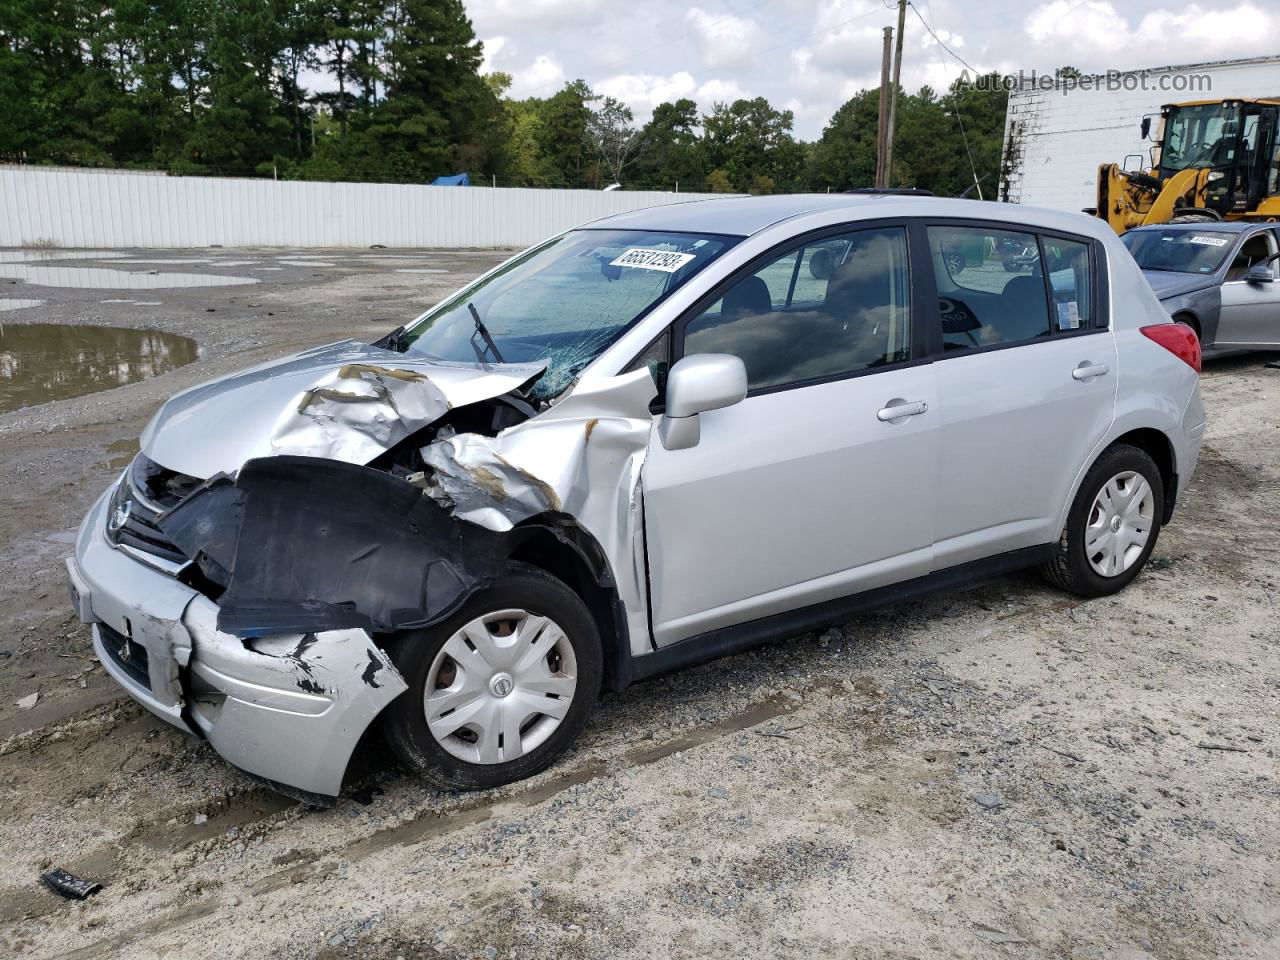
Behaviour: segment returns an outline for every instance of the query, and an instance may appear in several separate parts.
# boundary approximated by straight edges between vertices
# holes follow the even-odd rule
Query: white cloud
[[[469,0],[466,5],[467,11],[476,24],[489,25],[506,30],[513,24],[532,23],[542,24],[589,20],[598,16],[604,6],[604,0]]]
[[[1274,53],[1275,37],[1280,31],[1280,16],[1247,1],[1231,7],[1205,7],[1193,2],[1175,9],[1159,8],[1132,19],[1107,0],[1053,0],[1034,9],[1024,20],[1024,30],[1040,63],[1033,65],[1043,69],[1070,64],[1087,70],[1126,69],[1135,67],[1190,63]]]
[[[545,97],[556,93],[566,83],[566,74],[564,68],[554,56],[547,54],[537,56],[528,66],[511,71],[513,80],[510,95],[517,99],[532,97]]]
[[[638,123],[645,123],[651,115],[654,107],[661,103],[692,96],[698,88],[693,75],[686,71],[680,71],[668,76],[645,74],[627,74],[615,75],[593,85],[594,92],[617,99],[632,109]]]
[[[697,35],[704,65],[712,69],[747,66],[752,63],[753,53],[767,44],[767,36],[756,21],[732,16],[717,16],[697,7],[687,10],[686,19]]]
[[[481,73],[489,73],[495,71],[494,61],[502,52],[508,43],[508,38],[504,36],[495,36],[483,42],[484,54],[481,69]]]
[[[755,95],[748,92],[735,81],[717,78],[713,78],[700,85],[694,98],[704,113],[709,113],[715,103],[731,103],[739,99],[750,99]]]

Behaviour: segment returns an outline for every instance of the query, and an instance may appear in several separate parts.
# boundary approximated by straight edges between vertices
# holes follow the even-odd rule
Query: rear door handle
[[[1092,363],[1088,361],[1083,361],[1072,372],[1072,377],[1079,381],[1086,381],[1096,377],[1106,375],[1109,371],[1108,365],[1104,363]]]
[[[926,401],[907,401],[900,398],[895,398],[887,403],[877,414],[877,418],[882,422],[890,422],[925,413],[929,409]]]

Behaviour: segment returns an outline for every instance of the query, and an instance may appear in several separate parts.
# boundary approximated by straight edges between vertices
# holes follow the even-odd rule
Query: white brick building
[[[999,189],[1000,200],[1073,211],[1095,205],[1097,166],[1104,162],[1123,162],[1127,155],[1140,154],[1145,170],[1150,143],[1140,137],[1140,123],[1145,114],[1157,118],[1162,105],[1177,102],[1238,97],[1280,97],[1280,56],[1146,69],[1110,75],[1112,89],[1035,89],[1029,82],[1009,95]]]

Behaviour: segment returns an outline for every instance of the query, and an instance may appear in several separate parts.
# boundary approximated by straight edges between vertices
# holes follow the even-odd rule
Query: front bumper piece
[[[364,629],[347,629],[244,640],[216,630],[217,607],[211,600],[169,575],[112,546],[105,537],[104,522],[109,491],[94,505],[80,527],[74,556],[66,559],[71,597],[79,619],[92,626],[94,650],[106,671],[138,702],[169,724],[208,740],[221,756],[244,771],[305,793],[336,796],[355,745],[380,711],[408,687],[389,660]]]

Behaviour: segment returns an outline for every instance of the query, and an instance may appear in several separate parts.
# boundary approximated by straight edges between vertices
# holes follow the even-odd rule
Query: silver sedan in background
[[[1224,223],[1168,223],[1129,230],[1122,239],[1166,309],[1174,319],[1187,324],[1199,334],[1205,358],[1255,350],[1280,349],[1280,254],[1276,224],[1236,222]]]

